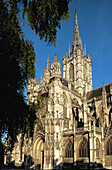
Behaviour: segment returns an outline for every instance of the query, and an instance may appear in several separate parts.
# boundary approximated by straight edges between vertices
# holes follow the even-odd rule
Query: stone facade
[[[41,87],[39,84],[39,80],[33,79],[29,81],[27,94],[28,96],[28,104],[35,101],[38,96],[49,96],[49,99],[44,101],[44,107],[39,110],[37,114],[38,122],[35,126],[35,130],[34,135],[33,142],[29,139],[26,138],[23,146],[22,147],[17,143],[12,153],[12,161],[14,160],[16,165],[18,163],[20,164],[25,161],[24,156],[28,157],[27,162],[31,159],[34,163],[34,165],[39,167],[42,169],[52,169],[75,165],[79,162],[88,163],[88,162],[95,163],[95,162],[100,163],[105,167],[112,168],[112,83],[103,86],[97,89],[93,90],[92,87],[92,76],[91,57],[86,55],[86,50],[82,48],[82,43],[79,31],[77,15],[77,9],[75,9],[75,18],[74,35],[72,41],[72,50],[68,49],[68,55],[63,56],[63,77],[61,71],[61,67],[60,63],[57,58],[57,54],[55,54],[54,62],[52,62],[50,67],[49,57],[47,61],[47,66],[44,71],[44,75],[41,74]],[[18,136],[18,142],[19,140],[20,136]]]

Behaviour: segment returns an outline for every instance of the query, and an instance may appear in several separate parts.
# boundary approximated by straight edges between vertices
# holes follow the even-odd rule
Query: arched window
[[[100,143],[98,137],[96,140],[96,157],[99,157],[100,149]]]
[[[81,143],[80,142],[79,151],[79,157],[88,157],[88,143],[86,139],[84,137]]]
[[[107,151],[107,155],[112,155],[112,136],[108,139],[106,147]]]
[[[69,140],[66,147],[65,153],[65,157],[68,158],[73,158],[73,145],[71,141]]]
[[[69,73],[70,80],[72,80],[73,82],[74,78],[74,68],[73,64],[70,64]]]

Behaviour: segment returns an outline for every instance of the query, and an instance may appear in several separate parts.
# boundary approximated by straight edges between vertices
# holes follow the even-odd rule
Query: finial
[[[57,53],[55,53],[55,62],[57,62]]]
[[[37,85],[39,85],[39,79],[37,79]]]
[[[88,54],[88,58],[90,58],[89,53]]]
[[[65,56],[63,56],[62,60],[65,60]]]
[[[70,42],[69,44],[68,53],[68,57],[70,57]]]
[[[47,64],[47,69],[49,66],[49,57],[48,55]]]
[[[103,83],[103,87],[102,92],[105,93],[105,89],[104,82]]]
[[[91,58],[89,54],[89,52],[87,57],[90,61],[91,59]]]
[[[104,82],[103,83],[103,93],[105,91]]]
[[[86,56],[86,42],[84,45],[85,54]]]

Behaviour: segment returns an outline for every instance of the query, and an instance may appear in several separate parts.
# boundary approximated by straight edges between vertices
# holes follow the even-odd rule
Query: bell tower
[[[74,28],[74,32],[72,40],[72,50],[70,50],[70,46],[69,44],[68,55],[66,53],[66,56],[63,56],[63,78],[70,82],[71,82],[72,86],[76,91],[82,95],[85,95],[88,91],[92,90],[92,71],[91,62],[91,58],[88,53],[88,56],[86,56],[86,46],[83,50],[82,45],[82,41],[79,32],[78,18],[77,13],[77,8],[75,8],[75,17]]]

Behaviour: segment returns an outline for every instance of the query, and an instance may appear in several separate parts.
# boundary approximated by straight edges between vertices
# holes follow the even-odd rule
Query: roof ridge
[[[102,88],[104,86],[100,86],[102,87],[99,87],[90,91],[89,92]],[[110,82],[109,84],[103,85],[106,86],[107,86],[111,84]]]

